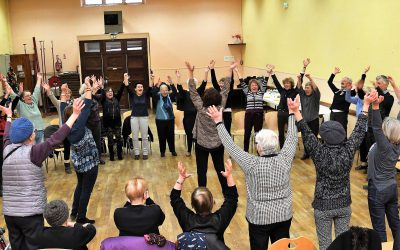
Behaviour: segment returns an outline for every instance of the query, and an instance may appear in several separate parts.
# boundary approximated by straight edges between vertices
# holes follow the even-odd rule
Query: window
[[[82,6],[105,6],[110,5],[127,4],[144,4],[145,0],[81,0]]]
[[[143,49],[142,42],[143,41],[127,41],[127,49],[128,51],[141,50]]]
[[[121,49],[121,43],[122,42],[118,41],[113,42],[115,41],[111,42],[106,42],[106,52],[112,52],[121,51],[122,47]]]
[[[84,45],[84,49],[86,53],[93,53],[100,52],[100,43],[98,42],[85,42]]]

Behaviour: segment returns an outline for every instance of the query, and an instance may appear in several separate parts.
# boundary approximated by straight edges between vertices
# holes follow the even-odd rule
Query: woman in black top
[[[111,87],[105,89],[101,88],[100,93],[96,95],[96,99],[102,104],[103,110],[103,124],[108,141],[108,145],[110,161],[114,161],[114,137],[117,144],[117,152],[118,160],[123,160],[122,151],[123,141],[121,135],[121,122],[120,107],[119,103],[123,93],[125,87],[122,83],[116,95]]]
[[[188,147],[185,155],[188,157],[191,156],[192,147],[193,143],[193,134],[192,132],[194,127],[197,111],[193,103],[190,98],[190,94],[188,90],[184,90],[181,83],[181,76],[179,70],[176,71],[177,81],[177,109],[184,112],[183,123],[184,128],[187,139],[187,143]],[[203,96],[207,83],[209,69],[207,66],[205,73],[204,79],[201,84],[197,89],[198,95]]]
[[[223,112],[223,118],[224,124],[229,134],[231,134],[232,114],[232,103],[233,95],[234,79],[234,75],[232,70],[232,74],[230,80],[230,89],[226,103]],[[209,67],[211,71],[211,77],[212,83],[214,88],[220,92],[224,85],[225,79],[226,78],[222,78],[218,81],[216,76],[214,66],[215,66],[215,62],[216,61],[212,60]],[[232,62],[231,69],[232,69],[237,66],[235,65],[237,64],[233,63]]]
[[[283,88],[273,71],[273,66],[270,72],[274,83],[277,89],[280,94],[280,101],[278,107],[278,122],[279,140],[280,146],[282,149],[285,139],[285,127],[288,123],[288,117],[289,115],[287,103],[287,98],[294,99],[299,92],[295,87],[294,81],[291,77],[283,79]],[[309,58],[308,60],[303,60],[303,73],[310,62]]]

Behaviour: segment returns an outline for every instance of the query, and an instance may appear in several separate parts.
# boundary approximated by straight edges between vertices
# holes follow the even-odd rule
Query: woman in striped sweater
[[[256,136],[257,149],[259,156],[255,156],[243,151],[240,147],[235,144],[226,130],[222,121],[222,110],[218,110],[214,106],[208,109],[209,115],[217,125],[218,134],[224,146],[230,155],[238,164],[244,172],[246,179],[247,201],[246,218],[249,225],[249,233],[251,250],[267,249],[269,239],[272,243],[282,238],[289,238],[289,231],[293,214],[292,209],[292,194],[290,180],[290,172],[297,145],[298,138],[293,115],[289,115],[288,135],[283,148],[279,152],[279,144],[278,137],[273,131],[265,129],[261,130]],[[288,110],[292,114],[293,110]]]
[[[251,132],[254,126],[254,132],[256,133],[262,129],[264,117],[263,100],[263,96],[266,90],[269,77],[269,73],[273,66],[271,65],[267,65],[267,75],[261,82],[261,87],[258,79],[251,79],[247,85],[237,68],[234,69],[240,81],[243,91],[247,97],[247,101],[245,117],[244,147],[244,151],[248,152],[249,148]]]

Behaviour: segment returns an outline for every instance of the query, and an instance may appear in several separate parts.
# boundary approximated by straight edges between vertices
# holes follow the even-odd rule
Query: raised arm
[[[218,83],[217,77],[216,76],[214,67],[215,65],[215,61],[213,60],[211,60],[209,66],[211,73],[211,78],[212,84],[215,89],[219,91],[221,91],[221,89]]]
[[[51,90],[49,85],[48,84],[43,82],[42,85],[42,87],[45,91],[50,100],[54,106],[57,110],[57,113],[60,114],[60,101],[56,98],[54,94]]]
[[[185,63],[189,73],[189,89],[190,97],[194,105],[197,110],[201,110],[203,107],[203,102],[201,98],[196,89],[194,78],[194,66],[193,66],[188,62]]]
[[[341,72],[340,68],[336,67],[335,66],[334,72],[333,72],[328,80],[328,84],[334,94],[336,92],[339,90],[334,84],[333,81],[336,75],[340,73],[341,73]]]
[[[400,89],[395,82],[395,80],[390,76],[388,76],[388,79],[393,89],[398,100],[400,101]]]
[[[292,161],[296,152],[297,144],[298,140],[297,129],[296,129],[294,116],[295,112],[299,112],[300,102],[300,97],[301,96],[297,95],[294,101],[289,104],[289,100],[288,103],[289,114],[288,127],[288,132],[283,146],[279,154],[283,154],[285,160]],[[292,98],[288,98],[288,100],[290,99]]]
[[[275,86],[279,93],[280,93],[284,90],[276,76],[274,70],[273,72],[274,67],[272,67],[269,72],[270,72],[271,76],[272,76],[273,82]],[[267,66],[268,68],[268,65]]]
[[[236,67],[233,71],[235,72],[240,82],[240,84],[244,93],[247,94],[249,91],[248,85],[244,80],[241,75],[238,69]]]
[[[379,110],[379,104],[383,101],[383,97],[381,95],[376,101],[372,103],[372,111],[371,113],[372,117],[372,121],[371,123],[373,131],[374,136],[377,144],[378,150],[383,151],[385,151],[390,148],[390,144],[391,144],[387,138],[384,134],[382,128],[382,119],[381,114]]]
[[[224,107],[225,107],[229,92],[230,92],[230,89],[231,81],[228,81],[229,77],[226,77],[224,83],[223,89],[220,92],[220,93],[222,97],[221,106]],[[237,67],[237,63],[235,63],[231,65],[229,71],[229,75],[232,75],[233,70]]]
[[[359,97],[357,96],[351,96],[351,89],[346,89],[345,99],[348,103],[357,104]]]
[[[40,99],[41,91],[41,87],[40,89],[41,84],[43,81],[43,77],[41,73],[37,73],[37,80],[34,90],[32,94],[32,99],[35,104],[38,105],[39,99]]]

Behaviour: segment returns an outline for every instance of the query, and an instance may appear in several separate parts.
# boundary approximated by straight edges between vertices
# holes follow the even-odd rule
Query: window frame
[[[105,7],[107,6],[124,5],[138,5],[145,4],[146,0],[140,0],[143,2],[139,3],[127,3],[126,0],[122,0],[122,3],[106,3],[106,0],[100,0],[103,2],[100,4],[86,4],[86,0],[81,0],[81,6],[84,7],[97,7],[101,6]]]

